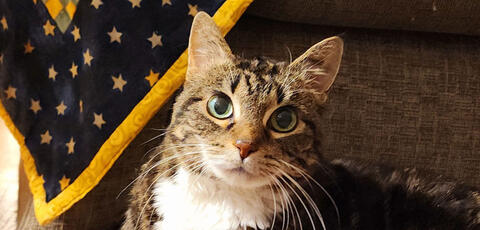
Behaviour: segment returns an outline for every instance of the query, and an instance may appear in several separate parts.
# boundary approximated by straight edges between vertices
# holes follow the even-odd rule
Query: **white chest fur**
[[[242,229],[248,226],[253,228],[264,229],[269,227],[274,208],[272,193],[270,189],[248,189],[230,186],[220,182],[216,182],[207,178],[199,178],[190,174],[185,170],[180,169],[177,175],[171,179],[157,182],[154,189],[154,205],[158,214],[164,217],[162,221],[155,224],[155,230],[169,230],[173,229],[184,230],[199,230],[203,229],[214,230],[219,230]]]

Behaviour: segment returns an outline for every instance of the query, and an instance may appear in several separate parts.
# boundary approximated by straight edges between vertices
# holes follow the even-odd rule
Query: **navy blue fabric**
[[[0,53],[3,57],[3,63],[0,63],[0,99],[19,130],[25,137],[25,141],[35,161],[38,174],[43,176],[45,182],[44,187],[49,201],[61,192],[59,181],[64,176],[70,179],[70,184],[82,173],[104,142],[152,87],[145,78],[152,70],[162,76],[187,47],[189,31],[193,17],[188,14],[189,10],[188,4],[197,5],[199,10],[205,11],[211,15],[223,4],[224,0],[171,0],[171,5],[162,5],[162,0],[142,0],[140,7],[132,8],[132,4],[126,0],[103,0],[103,4],[97,9],[91,5],[91,0],[80,0],[71,24],[65,32],[61,33],[57,26],[54,36],[46,35],[43,27],[47,20],[54,22],[41,0],[36,4],[31,0],[0,0],[0,17],[4,16],[8,23],[8,29],[0,27]],[[118,77],[119,73],[127,82],[122,91],[113,88],[112,76]],[[114,26],[122,34],[121,43],[115,42],[111,43],[108,34]],[[152,44],[147,40],[154,32],[162,36],[163,45],[152,48]],[[93,113],[102,114],[106,123],[100,129],[93,124],[94,118]],[[40,100],[41,110],[36,114],[30,109],[31,99]],[[53,138],[50,144],[41,143],[41,136],[47,129]],[[94,58],[90,66],[85,64],[83,55],[87,48]],[[64,115],[58,115],[55,108],[63,101],[67,108]],[[7,98],[6,91],[10,85],[16,89],[16,98]],[[72,34],[73,26],[80,28],[81,38],[75,42]],[[55,81],[48,78],[49,68],[53,65],[57,73]],[[72,137],[75,142],[74,153],[70,154],[66,145]],[[74,78],[69,70],[74,62],[78,67],[78,75]],[[34,48],[33,52],[26,54],[24,46],[29,40]],[[79,101],[83,100],[83,112],[80,111]]]

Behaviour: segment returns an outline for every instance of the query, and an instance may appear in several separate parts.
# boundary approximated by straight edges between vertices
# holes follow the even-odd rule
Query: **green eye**
[[[210,115],[218,119],[225,119],[231,117],[231,116],[233,112],[233,108],[231,100],[225,95],[216,95],[211,97],[207,103],[207,109]]]
[[[278,109],[274,112],[270,118],[269,122],[272,129],[277,132],[284,133],[292,131],[296,126],[297,124],[297,116],[294,110],[288,107],[283,107]]]

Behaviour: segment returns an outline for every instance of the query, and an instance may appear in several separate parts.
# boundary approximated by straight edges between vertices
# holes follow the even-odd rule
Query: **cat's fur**
[[[343,41],[337,37],[327,39],[315,45],[292,63],[276,62],[263,58],[247,60],[234,56],[210,17],[204,13],[200,13],[194,18],[189,47],[189,63],[187,76],[183,91],[176,99],[170,124],[160,147],[143,166],[131,192],[131,202],[122,230],[135,229],[255,229],[361,229],[369,230],[384,229],[480,229],[480,194],[472,189],[450,183],[429,182],[419,178],[414,170],[399,171],[342,160],[328,162],[322,158],[320,148],[321,137],[320,132],[322,106],[327,98],[327,93],[337,74],[343,50]],[[276,109],[284,106],[291,106],[298,114],[298,124],[291,132],[283,133],[273,131],[269,124],[269,118]],[[207,102],[212,95],[223,94],[231,99],[233,106],[233,116],[224,120],[215,118],[207,112]],[[254,151],[243,161],[235,144],[238,139],[251,141]]]

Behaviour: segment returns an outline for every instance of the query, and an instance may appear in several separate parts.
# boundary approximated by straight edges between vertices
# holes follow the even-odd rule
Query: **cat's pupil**
[[[292,117],[291,111],[287,110],[285,110],[278,113],[276,119],[278,126],[282,128],[288,128],[292,122],[293,118]]]
[[[229,105],[229,101],[222,97],[219,97],[215,100],[214,105],[214,109],[217,114],[222,115],[226,113],[228,109]]]

